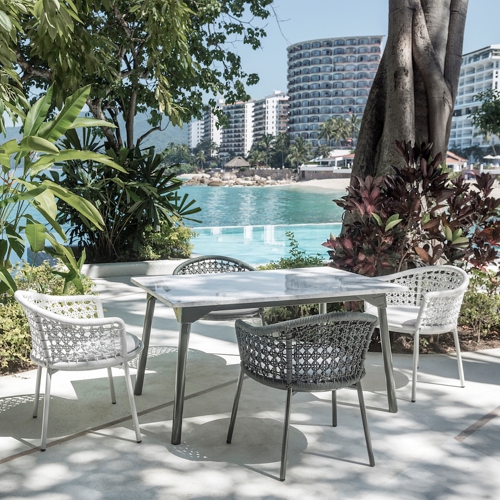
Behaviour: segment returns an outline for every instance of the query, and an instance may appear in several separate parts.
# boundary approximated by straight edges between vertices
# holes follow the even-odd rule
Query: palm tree
[[[329,145],[323,144],[321,144],[317,147],[316,152],[316,156],[321,156],[324,158],[328,157],[331,151],[331,147]]]
[[[331,141],[336,135],[336,130],[337,126],[336,122],[336,118],[332,117],[320,125],[320,131],[317,139],[326,139],[328,147],[331,145]]]
[[[273,148],[275,141],[275,137],[269,134],[265,134],[260,140],[257,146],[260,150],[264,152],[265,156],[265,163],[268,167],[269,165],[269,156],[273,149]]]
[[[247,158],[247,161],[252,165],[260,165],[264,163],[266,158],[264,152],[260,150],[256,149],[252,149],[249,154]]]
[[[284,167],[284,162],[285,152],[290,146],[290,138],[289,134],[285,133],[281,133],[276,137],[275,146],[275,150],[281,152],[281,165],[283,169]]]
[[[344,121],[346,121],[349,132],[349,137],[352,141],[352,147],[356,144],[361,124],[361,119],[360,117],[356,115],[352,114]]]
[[[299,164],[305,163],[310,157],[312,153],[312,147],[310,143],[305,140],[302,136],[297,136],[294,140],[289,149],[289,153],[287,158],[290,162],[296,166]]]
[[[202,169],[206,160],[206,156],[204,151],[202,150],[200,150],[195,156],[195,160],[197,164],[199,164]]]

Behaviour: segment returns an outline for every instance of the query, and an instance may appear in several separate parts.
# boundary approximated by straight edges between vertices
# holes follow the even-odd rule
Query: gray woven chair
[[[243,380],[245,375],[264,385],[287,391],[286,406],[281,457],[280,480],[285,481],[291,399],[294,392],[332,391],[332,425],[337,426],[336,390],[356,384],[370,466],[375,464],[367,420],[361,383],[365,373],[364,365],[371,336],[379,320],[376,316],[360,313],[331,313],[322,315],[312,316],[265,326],[257,326],[238,319],[235,325],[241,361],[241,366],[226,443],[231,443]]]
[[[226,273],[255,271],[255,268],[239,260],[229,257],[217,255],[207,255],[193,258],[182,263],[174,269],[172,275],[207,274]],[[240,318],[260,316],[264,324],[264,316],[262,308],[246,308],[244,309],[220,310],[208,313],[201,319],[208,320],[232,320]]]
[[[421,335],[431,335],[452,332],[454,336],[460,382],[462,388],[465,384],[457,327],[457,323],[464,295],[467,290],[469,278],[466,272],[459,268],[449,265],[443,266],[430,266],[413,269],[389,275],[377,277],[382,280],[400,284],[407,287],[408,291],[387,293],[387,315],[389,330],[395,332],[413,335],[414,339],[412,392],[411,401],[415,403],[416,395],[417,372],[419,357],[419,339]],[[376,313],[377,308],[365,302],[365,311],[371,314]]]
[[[112,402],[116,402],[111,366],[123,365],[137,443],[142,441],[138,420],[128,362],[139,354],[143,348],[142,342],[133,335],[126,333],[124,321],[117,317],[104,318],[101,300],[95,296],[53,296],[24,291],[17,291],[14,296],[22,306],[26,314],[30,328],[32,340],[31,360],[38,365],[34,403],[33,417],[37,418],[42,368],[47,368],[41,440],[41,451],[45,451],[46,447],[51,385],[52,375],[58,371],[80,371],[107,368]]]

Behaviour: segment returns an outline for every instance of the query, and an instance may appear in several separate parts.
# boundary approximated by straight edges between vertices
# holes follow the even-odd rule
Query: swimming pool
[[[328,259],[327,249],[321,245],[328,239],[330,234],[338,235],[341,228],[341,223],[325,223],[322,224],[257,225],[253,226],[228,226],[193,228],[199,234],[191,241],[194,245],[193,254],[208,255],[224,255],[234,257],[252,265],[257,265],[279,260],[288,254],[289,246],[285,232],[289,231],[293,232],[301,250],[310,255],[320,254],[321,258]]]

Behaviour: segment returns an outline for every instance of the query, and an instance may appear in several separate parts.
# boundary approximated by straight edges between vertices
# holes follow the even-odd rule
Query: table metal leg
[[[327,312],[327,303],[319,303],[319,305],[318,310],[319,314],[326,314]]]
[[[175,445],[180,444],[181,440],[182,426],[182,420],[184,400],[186,369],[188,348],[191,325],[190,323],[181,323],[180,325],[178,351],[175,384],[174,402],[173,409],[173,422],[171,443]]]
[[[389,411],[393,413],[397,413],[398,409],[396,396],[395,385],[393,370],[392,352],[391,349],[388,325],[387,316],[385,307],[378,307],[378,313],[380,325],[380,331],[385,374],[386,380],[388,400],[389,407]]]
[[[150,338],[153,317],[155,308],[156,298],[148,294],[147,297],[147,305],[144,322],[142,339],[144,346],[143,350],[140,355],[138,368],[136,376],[136,380],[134,392],[135,395],[141,395],[143,386],[145,372],[148,353]]]

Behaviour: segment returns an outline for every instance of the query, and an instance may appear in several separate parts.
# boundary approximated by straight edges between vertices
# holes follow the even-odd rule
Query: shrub
[[[479,343],[482,334],[486,334],[493,329],[498,329],[500,326],[500,273],[491,271],[485,271],[473,269],[470,274],[470,281],[468,289],[465,295],[459,319],[460,326],[469,326],[476,335]]]
[[[151,226],[145,227],[145,242],[140,253],[140,259],[149,260],[153,260],[173,258],[186,258],[190,256],[194,245],[190,243],[191,238],[196,237],[197,233],[190,228],[183,225],[170,226],[162,223],[160,231],[155,232]]]
[[[297,268],[322,266],[324,260],[320,254],[313,256],[307,255],[305,251],[299,249],[298,243],[293,232],[287,231],[285,234],[288,240],[289,250],[288,256],[280,258],[280,261],[272,261],[268,264],[259,266],[260,271],[261,270],[284,269]]]
[[[279,261],[259,266],[259,270],[266,270],[283,269],[298,268],[322,266],[324,260],[319,253],[315,256],[309,256],[304,251],[299,249],[299,246],[293,232],[289,231],[285,233],[288,240],[289,247],[289,255],[280,259]],[[270,324],[311,315],[318,313],[318,307],[314,304],[300,305],[266,308],[264,312],[266,323]],[[339,308],[339,304],[330,304],[329,307],[334,308]]]
[[[31,366],[29,356],[31,349],[31,339],[29,327],[24,311],[20,305],[10,293],[0,294],[0,373],[8,373],[20,371]],[[65,282],[64,278],[55,274],[47,262],[37,267],[26,264],[15,266],[13,273],[14,280],[19,290],[31,289],[41,293],[56,295],[62,295],[65,287]],[[92,293],[93,283],[89,277],[82,278],[83,291],[85,294]],[[70,284],[63,293],[69,295],[76,295],[80,293],[74,285]]]
[[[202,210],[198,207],[194,207],[195,200],[188,200],[188,194],[181,196],[178,191],[183,182],[176,178],[170,167],[161,164],[165,154],[156,154],[153,148],[143,150],[136,148],[128,150],[123,148],[117,156],[112,150],[108,152],[123,169],[121,173],[107,166],[90,161],[70,160],[62,168],[62,176],[57,172],[51,173],[55,181],[77,195],[93,204],[105,222],[105,228],[97,228],[86,219],[81,217],[71,206],[59,204],[58,223],[71,225],[70,242],[86,250],[88,262],[112,262],[130,260],[138,260],[145,243],[145,228],[150,227],[157,231],[164,225],[175,225],[184,219],[193,220],[190,216]],[[88,134],[83,136],[83,145],[79,136],[70,132],[66,136],[64,144],[77,148],[99,151],[101,147],[96,139]]]
[[[432,144],[411,147],[409,142],[396,143],[396,148],[406,162],[402,169],[394,168],[394,174],[373,179],[369,175],[365,180],[355,177],[347,195],[334,202],[345,210],[343,233],[339,236],[330,238],[324,245],[331,249],[329,252],[333,266],[363,275],[373,276],[385,274],[414,266],[444,263],[482,268],[499,256],[500,221],[497,217],[500,200],[490,196],[494,180],[490,174],[480,174],[471,186],[460,176],[453,176],[441,164],[441,153],[432,159],[430,153]]]

